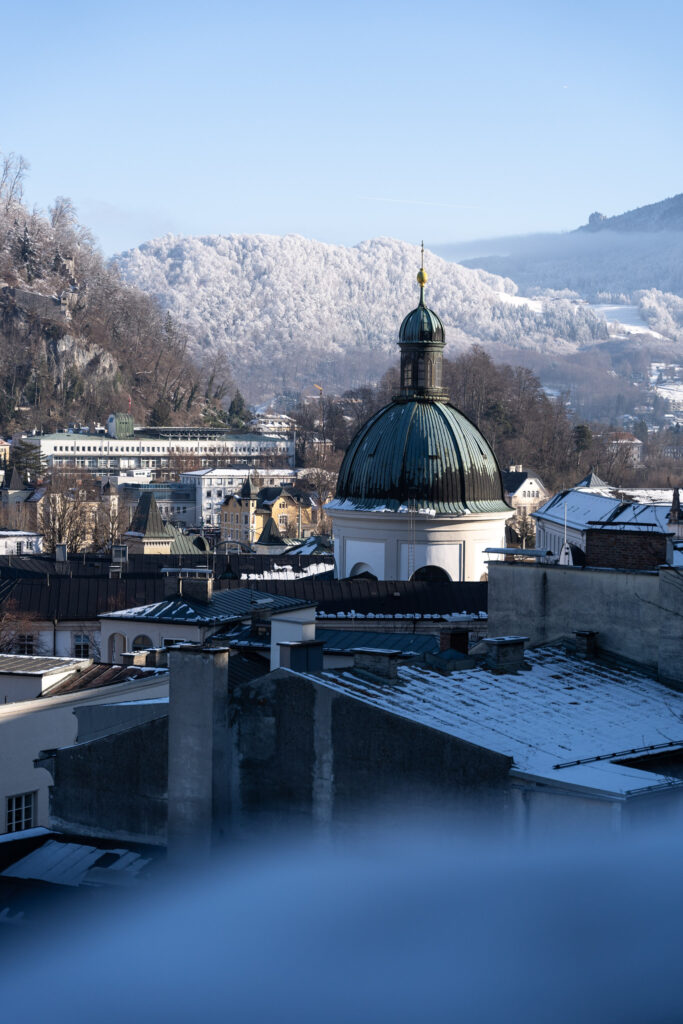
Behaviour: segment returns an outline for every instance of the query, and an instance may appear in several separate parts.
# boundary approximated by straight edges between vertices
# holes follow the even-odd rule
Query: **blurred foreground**
[[[50,940],[6,926],[19,940],[3,952],[3,1022],[150,1021],[327,1022],[371,1021],[556,1022],[669,1022],[681,1020],[680,947],[682,829],[597,841],[580,838],[536,845],[471,841],[441,823],[410,820],[402,826],[359,830],[335,845],[289,840],[285,845],[256,848],[168,875],[162,883],[121,895],[121,902],[75,918],[67,914]]]

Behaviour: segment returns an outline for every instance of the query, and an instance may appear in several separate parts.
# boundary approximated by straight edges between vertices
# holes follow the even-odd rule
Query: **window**
[[[17,653],[21,655],[34,655],[34,635],[30,634],[22,633],[17,635],[16,645]]]
[[[167,638],[162,638],[162,644],[165,649],[172,646],[183,642],[183,638],[172,638],[165,637]]]
[[[74,634],[74,656],[77,658],[90,658],[90,638],[88,634]]]
[[[32,828],[34,824],[34,815],[35,793],[32,792],[13,796],[7,798],[6,825],[6,831],[10,833]]]
[[[142,634],[135,637],[133,641],[132,648],[133,651],[152,649],[154,645],[151,640],[147,635]]]

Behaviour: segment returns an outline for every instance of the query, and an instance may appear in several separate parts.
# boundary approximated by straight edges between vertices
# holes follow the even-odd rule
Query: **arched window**
[[[450,582],[451,578],[445,570],[439,566],[427,565],[416,570],[410,579],[417,581],[436,582]]]
[[[353,567],[349,575],[350,578],[357,577],[362,577],[366,579],[370,579],[377,580],[377,576],[372,571],[370,566],[366,563],[358,562]]]
[[[151,639],[146,634],[141,634],[136,636],[132,644],[132,650],[137,651],[149,649],[154,646]]]

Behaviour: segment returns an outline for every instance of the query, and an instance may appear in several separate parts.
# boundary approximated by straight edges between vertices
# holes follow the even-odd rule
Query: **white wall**
[[[313,606],[309,608],[301,608],[274,614],[271,619],[270,671],[280,666],[280,643],[294,643],[315,640],[316,636],[316,608]]]
[[[338,578],[347,578],[357,563],[365,563],[379,580],[407,579],[418,569],[428,565],[434,565],[444,569],[453,581],[479,581],[487,571],[489,556],[483,553],[486,547],[504,547],[505,523],[513,513],[474,514],[458,516],[360,512],[327,508],[334,525],[336,574]]]

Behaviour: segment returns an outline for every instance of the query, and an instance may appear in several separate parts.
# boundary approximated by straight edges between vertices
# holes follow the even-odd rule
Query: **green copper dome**
[[[443,324],[439,316],[425,305],[421,299],[420,304],[404,318],[399,331],[399,343],[422,343],[445,344],[445,332]]]
[[[374,510],[426,509],[438,514],[492,513],[510,511],[504,500],[500,471],[494,453],[482,435],[466,416],[445,401],[396,400],[378,412],[356,435],[347,451],[340,470],[335,498],[329,507]]]

